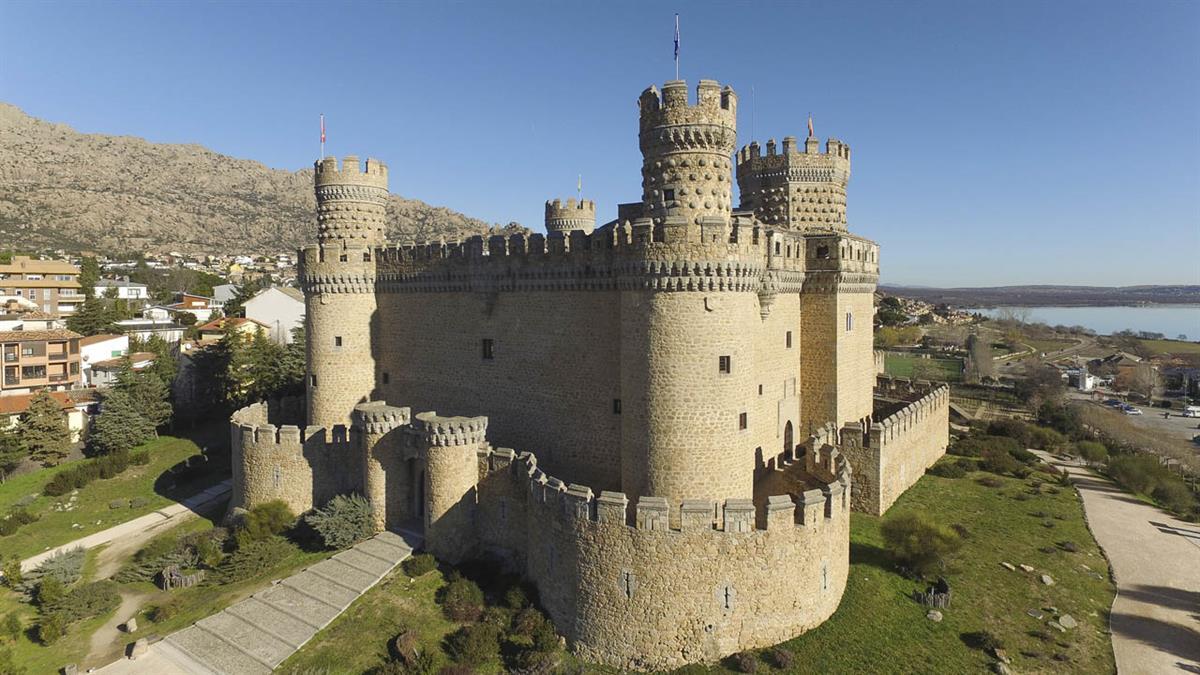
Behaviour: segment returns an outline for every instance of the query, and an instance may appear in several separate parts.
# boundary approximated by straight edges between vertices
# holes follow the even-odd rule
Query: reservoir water
[[[1093,330],[1099,334],[1110,334],[1123,330],[1144,331],[1160,333],[1171,340],[1185,334],[1189,340],[1200,341],[1200,305],[1156,305],[1149,306],[1063,307],[1052,306],[966,309],[964,311],[980,313],[990,317],[996,317],[1006,310],[1028,311],[1029,315],[1026,320],[1033,323],[1044,323],[1049,325],[1080,326]]]

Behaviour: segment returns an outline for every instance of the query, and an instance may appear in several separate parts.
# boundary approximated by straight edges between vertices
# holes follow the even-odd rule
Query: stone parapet
[[[558,199],[546,202],[544,224],[547,232],[561,232],[568,233],[572,231],[579,230],[589,234],[594,231],[596,222],[596,209],[594,201],[581,199],[569,198],[564,202]]]

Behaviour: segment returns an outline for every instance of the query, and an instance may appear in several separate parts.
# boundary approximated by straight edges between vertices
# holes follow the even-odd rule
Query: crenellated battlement
[[[715,80],[700,80],[696,89],[696,103],[690,103],[686,80],[673,80],[664,84],[661,92],[653,85],[644,90],[639,99],[640,125],[643,135],[643,142],[661,142],[667,138],[703,143],[723,143],[725,139],[725,130],[734,131],[736,127],[737,96],[729,85],[723,88]],[[685,126],[716,127],[712,129],[699,128],[691,130],[677,129],[679,134],[671,134],[667,128]],[[655,130],[661,133],[646,136],[646,132]],[[704,134],[717,134],[707,139]]]
[[[787,136],[779,147],[774,139],[767,140],[765,151],[756,140],[741,148],[736,155],[736,174],[741,196],[741,208],[752,211],[766,224],[801,230],[846,230],[846,189],[850,176],[850,147],[835,138],[827,139],[823,153],[818,138],[810,137],[800,146],[794,136]]]
[[[389,406],[385,401],[372,401],[357,405],[354,409],[352,417],[353,423],[365,433],[375,435],[383,435],[397,428],[409,425],[412,420],[410,407]]]
[[[931,419],[945,416],[950,400],[950,389],[948,385],[922,386],[900,378],[882,377],[878,380],[888,382],[884,386],[894,392],[896,387],[904,388],[907,384],[908,391],[924,391],[919,397],[915,398],[893,413],[870,424],[868,447],[880,448],[888,443],[902,437],[916,427]]]
[[[450,417],[440,416],[432,411],[418,413],[414,418],[413,428],[425,444],[431,447],[477,445],[485,443],[488,420],[487,416],[467,417],[456,416]]]
[[[602,491],[597,495],[589,486],[567,483],[539,469],[536,455],[528,452],[515,453],[512,449],[486,447],[479,451],[481,471],[486,475],[504,474],[519,482],[534,504],[545,507],[546,512],[569,521],[584,521],[597,524],[620,525],[635,530],[654,530],[674,533],[705,531],[733,534],[743,534],[758,530],[800,527],[812,529],[826,527],[830,519],[848,518],[850,477],[850,466],[828,449],[823,455],[832,475],[824,485],[793,495],[774,495],[758,506],[751,499],[683,499],[677,524],[672,522],[670,502],[664,497],[644,496],[637,499],[631,515],[629,507],[632,502],[624,492]],[[820,451],[828,437],[812,438],[812,444]],[[836,441],[836,429],[832,438]]]
[[[369,157],[363,165],[357,156],[349,155],[343,159],[340,167],[336,157],[327,157],[314,163],[315,177],[314,181],[317,189],[327,186],[338,185],[353,185],[373,187],[386,191],[388,187],[388,168],[383,162]]]

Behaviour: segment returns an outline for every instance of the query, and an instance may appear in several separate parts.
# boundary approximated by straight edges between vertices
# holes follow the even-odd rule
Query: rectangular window
[[[663,194],[665,202],[674,201],[675,197],[674,189],[664,189]]]
[[[311,375],[310,376],[310,386],[315,387],[317,386],[317,378],[315,374]]]
[[[786,348],[791,349],[792,347],[792,331],[786,331],[785,342]]]
[[[846,324],[845,328],[846,332],[851,332],[853,328],[853,315],[850,311],[846,313],[845,324]]]
[[[383,384],[388,384],[390,380],[389,373],[387,372],[383,372],[382,375],[382,380]]]
[[[495,350],[494,339],[484,338],[482,341],[482,358],[486,360],[494,360]]]
[[[727,355],[719,356],[719,372],[725,374],[729,374],[731,371],[731,357]]]
[[[613,414],[621,414],[621,399],[617,398],[618,399],[613,399]]]
[[[739,430],[746,430],[748,427],[748,413],[742,412],[739,416]]]
[[[343,346],[343,341],[341,336],[335,336],[334,339],[334,346],[339,348]]]
[[[762,396],[764,391],[763,386],[764,385],[760,384],[758,386],[758,392],[759,396]]]

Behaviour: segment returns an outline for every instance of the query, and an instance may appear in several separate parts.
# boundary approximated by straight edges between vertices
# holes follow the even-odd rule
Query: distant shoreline
[[[881,292],[935,304],[944,304],[959,308],[1042,307],[1157,307],[1200,306],[1200,286],[1181,285],[1175,286],[1151,286],[1105,287],[1033,285],[1025,286],[935,288],[880,285]]]

